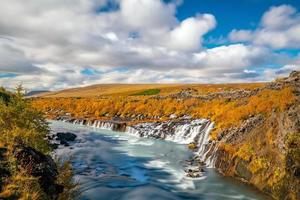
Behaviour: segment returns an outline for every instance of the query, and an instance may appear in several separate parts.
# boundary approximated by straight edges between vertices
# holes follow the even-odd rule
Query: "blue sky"
[[[223,36],[229,33],[233,29],[244,29],[255,28],[259,25],[260,19],[266,10],[267,10],[272,6],[279,6],[285,4],[287,4],[299,9],[300,7],[300,1],[294,0],[187,0],[178,7],[176,16],[182,20],[192,15],[199,13],[209,13],[213,14],[216,18],[218,22],[218,28],[213,31],[209,34],[215,37]]]
[[[269,81],[279,76],[286,76],[291,70],[300,70],[300,1],[292,0],[158,0],[46,0],[42,2],[35,0],[29,0],[25,3],[18,0],[0,1],[1,11],[0,16],[0,85],[7,87],[14,88],[16,84],[22,83],[27,89],[48,89],[52,90],[101,83],[198,83],[246,82]]]
[[[294,0],[186,0],[178,7],[176,15],[178,19],[183,20],[192,15],[196,15],[198,13],[210,13],[214,15],[218,23],[217,28],[213,30],[206,35],[207,38],[211,37],[216,39],[222,37],[226,38],[227,34],[228,34],[234,29],[255,29],[259,26],[261,17],[262,17],[266,10],[273,6],[278,6],[286,4],[293,6],[299,10],[300,8],[300,1]],[[290,51],[290,53],[296,53],[300,52],[297,50],[295,51]],[[219,44],[207,44],[210,46],[216,46]]]

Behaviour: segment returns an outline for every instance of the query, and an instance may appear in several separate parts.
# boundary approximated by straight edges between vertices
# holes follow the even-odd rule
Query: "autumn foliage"
[[[140,97],[134,96],[102,97],[78,98],[39,98],[32,101],[33,107],[40,109],[47,113],[50,118],[68,113],[77,118],[110,119],[114,117],[118,117],[122,119],[133,119],[137,122],[142,121],[159,121],[166,120],[172,114],[179,116],[189,115],[195,118],[207,118],[217,123],[215,129],[219,131],[226,128],[239,125],[242,121],[252,115],[262,114],[266,115],[272,111],[279,111],[284,109],[289,105],[293,103],[295,99],[291,88],[288,87],[281,90],[263,90],[256,95],[246,98],[236,99],[238,100],[222,99],[218,98],[210,101],[199,100],[198,98],[192,98],[182,99],[170,98],[158,99],[144,96]],[[213,132],[212,138],[216,138],[216,132]]]

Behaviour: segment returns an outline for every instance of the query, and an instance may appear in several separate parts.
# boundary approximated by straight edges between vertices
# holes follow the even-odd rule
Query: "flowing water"
[[[203,177],[196,179],[186,178],[184,170],[185,162],[192,154],[185,145],[179,144],[169,141],[158,140],[138,137],[125,133],[117,132],[62,122],[51,121],[51,127],[54,132],[67,131],[75,133],[78,137],[69,147],[64,147],[60,146],[55,152],[56,156],[68,159],[71,158],[75,174],[75,180],[79,182],[81,195],[78,199],[85,200],[114,200],[118,199],[123,200],[161,200],[168,199],[172,200],[181,199],[206,199],[210,200],[243,199],[269,199],[251,187],[243,184],[230,178],[223,177],[212,169],[205,169],[206,173]]]

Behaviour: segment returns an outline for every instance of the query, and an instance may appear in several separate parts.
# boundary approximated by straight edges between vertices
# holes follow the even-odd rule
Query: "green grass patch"
[[[133,96],[149,95],[156,95],[160,93],[160,89],[147,89],[149,90],[144,90],[144,91],[133,94]]]

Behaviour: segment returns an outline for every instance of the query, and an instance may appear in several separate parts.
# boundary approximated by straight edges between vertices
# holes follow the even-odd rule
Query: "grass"
[[[84,87],[75,88],[58,91],[55,91],[41,94],[36,96],[45,97],[49,97],[54,98],[61,97],[65,98],[72,97],[83,97],[81,98],[90,97],[108,97],[123,96],[127,97],[145,90],[153,90],[155,89],[160,90],[159,94],[163,96],[171,94],[177,93],[184,89],[191,88],[197,90],[201,94],[206,94],[212,92],[218,92],[226,90],[243,89],[251,90],[260,87],[264,86],[264,83],[241,83],[239,84],[101,84]]]
[[[155,95],[159,94],[161,90],[159,89],[147,89],[149,90],[144,90],[144,91],[133,94],[133,96],[137,96],[150,95]]]

